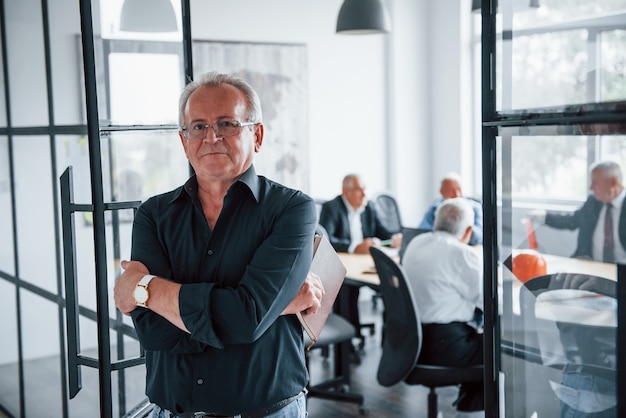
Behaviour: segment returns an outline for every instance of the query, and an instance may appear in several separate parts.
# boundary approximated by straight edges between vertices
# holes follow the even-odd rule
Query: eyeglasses
[[[233,136],[240,134],[242,128],[244,127],[258,124],[258,122],[240,122],[236,120],[223,120],[212,124],[192,124],[189,128],[184,126],[181,128],[185,137],[189,140],[203,140],[207,135],[209,127],[213,129],[215,136],[223,138]]]

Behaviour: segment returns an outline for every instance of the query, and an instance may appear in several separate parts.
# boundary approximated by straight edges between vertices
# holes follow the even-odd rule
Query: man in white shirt
[[[483,310],[483,276],[482,259],[477,252],[467,245],[471,237],[474,216],[472,208],[465,199],[461,198],[446,199],[436,211],[433,232],[422,234],[414,238],[409,244],[404,255],[402,263],[412,287],[422,323],[423,341],[419,362],[427,364],[464,367],[483,364],[483,336],[470,323],[474,318],[476,309]],[[459,394],[457,409],[462,416],[472,416],[484,410],[483,382],[462,384]]]

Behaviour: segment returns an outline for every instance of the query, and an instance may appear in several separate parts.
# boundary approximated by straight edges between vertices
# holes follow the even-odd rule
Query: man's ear
[[[611,176],[611,185],[612,187],[616,187],[619,186],[620,182],[618,181],[617,177],[613,176],[612,178]]]
[[[181,143],[184,149],[185,153],[188,159],[187,152],[187,148],[189,144],[184,135],[182,131],[179,131],[178,134],[181,141]]]
[[[461,242],[465,243],[465,244],[469,243],[473,233],[473,228],[471,225],[467,227],[462,238],[461,237]]]
[[[258,123],[260,124],[254,126],[255,132],[255,146],[254,148],[257,153],[259,152],[262,145],[263,140],[264,136],[264,126],[262,123]]]

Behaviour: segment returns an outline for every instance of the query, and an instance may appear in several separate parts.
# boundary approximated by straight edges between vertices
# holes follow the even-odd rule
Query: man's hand
[[[295,314],[301,312],[306,314],[315,313],[320,307],[322,298],[325,292],[321,280],[315,273],[309,272],[305,281],[301,287],[298,293],[290,303],[284,310],[281,315]]]
[[[377,241],[372,238],[365,238],[364,241],[357,245],[354,250],[354,253],[361,254],[369,254],[369,251],[370,247],[375,246],[377,245]]]
[[[149,273],[148,269],[141,262],[135,261],[130,261],[122,260],[121,265],[124,271],[117,280],[114,287],[114,299],[116,307],[125,315],[130,315],[130,312],[137,308],[133,294],[136,286],[143,276]]]
[[[397,233],[393,235],[392,236],[392,242],[390,246],[392,248],[400,248],[402,244],[402,233]]]

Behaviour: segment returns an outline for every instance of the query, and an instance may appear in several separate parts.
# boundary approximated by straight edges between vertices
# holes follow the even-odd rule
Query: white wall
[[[343,0],[306,1],[302,0],[232,0],[225,2],[218,0],[195,0],[191,3],[192,36],[197,39],[305,43],[308,48],[310,152],[311,181],[309,195],[320,198],[331,198],[338,194],[342,177],[349,172],[360,172],[367,182],[369,194],[389,189],[399,200],[404,221],[407,226],[416,225],[428,204],[438,193],[438,180],[443,173],[453,170],[469,175],[469,168],[461,157],[461,132],[471,133],[470,129],[460,124],[467,107],[462,102],[460,69],[471,69],[470,64],[460,64],[461,19],[469,19],[470,0],[386,0],[392,16],[393,30],[389,35],[339,35],[335,33],[336,18]]]
[[[386,0],[392,16],[393,31],[386,35],[336,35],[335,28],[337,15],[343,0],[306,1],[302,0],[191,0],[192,35],[196,39],[307,44],[308,53],[310,152],[311,181],[308,193],[315,198],[331,198],[340,192],[341,179],[348,172],[360,172],[368,182],[368,192],[390,191],[399,199],[405,226],[416,226],[430,201],[437,196],[439,178],[445,171],[456,170],[467,176],[473,165],[481,162],[466,158],[464,141],[468,141],[471,129],[466,126],[470,115],[464,71],[472,67],[462,61],[470,7],[469,0]],[[14,43],[9,45],[12,102],[16,126],[47,124],[47,109],[41,62],[32,65],[24,51],[42,49],[40,34],[28,28],[41,26],[37,20],[29,19],[29,10],[39,10],[35,0],[9,2],[11,18],[6,26]],[[70,124],[82,121],[82,109],[76,105],[82,97],[82,85],[77,58],[79,28],[78,7],[72,0],[63,0],[63,5],[51,13],[55,43],[53,81],[55,96],[56,124]],[[25,355],[30,358],[41,355],[48,348],[35,342],[37,335],[25,335]],[[54,250],[39,252],[33,269],[54,264]],[[12,271],[12,253],[1,251],[0,262],[8,271]],[[29,184],[26,180],[29,175],[37,175],[37,171],[24,166],[17,184]],[[14,359],[16,346],[0,350],[0,359]],[[27,210],[20,212],[20,221],[26,225],[32,215]],[[28,236],[20,223],[21,245],[28,245]],[[39,317],[24,318],[24,327],[39,323]],[[1,204],[0,210],[9,220],[9,204]],[[14,327],[10,324],[4,335],[15,335]],[[86,339],[94,340],[95,332],[83,333]],[[20,257],[26,259],[32,256],[25,249]],[[70,97],[71,107],[59,102]],[[40,231],[32,224],[33,233]],[[81,303],[89,299],[83,294]],[[57,243],[45,240],[52,247]]]

